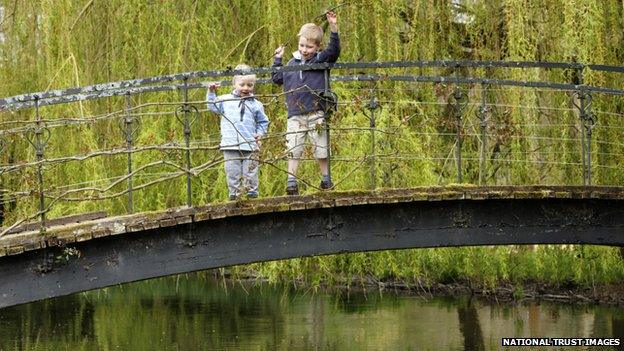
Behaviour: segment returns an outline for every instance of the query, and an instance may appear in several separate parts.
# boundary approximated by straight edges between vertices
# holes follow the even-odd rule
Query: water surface
[[[199,273],[173,278],[166,278],[124,285],[0,310],[0,350],[341,350],[500,350],[502,337],[595,337],[624,339],[624,310],[610,307],[560,305],[548,302],[530,302],[511,304],[501,304],[466,298],[432,298],[375,291],[335,294],[303,292],[269,285],[222,284]],[[624,350],[624,346],[600,349]]]

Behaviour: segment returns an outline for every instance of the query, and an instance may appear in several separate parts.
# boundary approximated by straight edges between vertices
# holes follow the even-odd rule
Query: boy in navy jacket
[[[272,78],[273,82],[284,86],[288,111],[287,132],[287,145],[289,153],[288,164],[288,177],[286,191],[288,195],[299,195],[296,175],[299,161],[303,152],[303,148],[306,137],[312,141],[313,147],[313,153],[318,162],[322,177],[320,185],[320,189],[329,189],[334,186],[328,172],[328,142],[325,127],[325,108],[322,93],[326,90],[324,70],[307,70],[305,71],[288,71],[273,73]],[[337,61],[340,53],[340,43],[336,15],[330,10],[326,15],[331,32],[329,44],[325,50],[320,50],[323,37],[323,29],[314,23],[303,24],[299,32],[298,51],[293,53],[293,58],[286,64],[289,66],[327,62],[332,63]],[[279,46],[275,51],[275,60],[273,67],[282,66],[282,57],[284,53],[284,46]]]

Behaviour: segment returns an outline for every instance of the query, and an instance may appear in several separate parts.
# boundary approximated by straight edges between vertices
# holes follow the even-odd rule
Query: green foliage
[[[481,247],[418,249],[394,251],[387,251],[295,259],[283,261],[255,264],[238,268],[245,272],[244,275],[265,278],[274,283],[282,281],[302,282],[315,288],[322,282],[332,285],[350,285],[354,283],[365,286],[369,278],[403,282],[410,286],[430,286],[439,282],[443,283],[466,282],[476,287],[492,289],[504,282],[515,284],[534,281],[561,287],[575,286],[589,288],[607,284],[616,284],[624,280],[624,264],[617,248],[594,246],[562,246],[542,245],[531,247]]]

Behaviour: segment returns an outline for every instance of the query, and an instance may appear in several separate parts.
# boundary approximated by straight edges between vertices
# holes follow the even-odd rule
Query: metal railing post
[[[372,90],[371,99],[367,107],[370,112],[369,121],[371,141],[371,151],[369,159],[370,164],[371,184],[371,189],[376,189],[376,137],[376,120],[375,111],[379,106],[375,93],[374,87]]]
[[[478,116],[480,120],[481,142],[480,148],[479,169],[479,185],[483,185],[484,181],[485,171],[485,157],[487,145],[487,127],[489,108],[487,104],[487,92],[488,84],[482,84],[482,98],[481,105]]]
[[[579,92],[579,106],[578,106],[580,114],[581,134],[583,166],[583,171],[584,185],[588,186],[592,184],[591,157],[591,147],[592,131],[596,121],[596,116],[591,112],[592,98],[590,93],[582,87]]]
[[[28,140],[35,150],[37,163],[37,176],[38,186],[39,208],[39,213],[41,225],[40,228],[40,233],[43,235],[46,231],[46,215],[45,200],[44,185],[43,164],[45,148],[50,137],[50,132],[43,124],[39,111],[39,97],[35,96],[34,100],[36,125],[32,133],[35,135],[33,140],[29,135]]]
[[[457,132],[456,133],[456,153],[457,175],[457,182],[462,184],[462,158],[461,154],[462,144],[462,137],[461,133],[462,125],[462,112],[467,103],[466,99],[467,97],[465,93],[457,85],[453,93],[454,103],[454,115],[456,123]]]
[[[583,121],[584,107],[584,90],[581,88],[577,91],[576,95],[579,100],[579,104],[576,106],[579,110],[579,121],[581,126],[580,129],[581,138],[582,168],[583,184],[587,185],[586,159],[586,149],[584,127]],[[582,68],[576,69],[579,87],[583,86],[583,72]]]
[[[331,111],[331,109],[325,108],[325,125],[327,140],[327,166],[328,176],[331,180],[331,143],[329,122]],[[325,64],[326,68],[324,70],[324,97],[326,100],[330,93],[329,84],[329,64]],[[325,107],[327,103],[325,100]]]
[[[585,116],[585,131],[587,134],[587,185],[590,186],[592,185],[592,168],[591,170],[592,160],[591,156],[592,154],[591,149],[592,131],[594,126],[596,122],[596,117],[591,111],[592,98],[591,94],[587,93],[586,97]]]
[[[188,100],[188,79],[186,76],[184,79],[183,95],[184,99],[183,112],[184,110],[184,134],[186,150],[185,151],[186,160],[187,176],[187,206],[192,207],[191,177],[191,167],[190,148],[190,144],[191,126],[189,114],[190,114],[190,110]]]
[[[134,213],[133,204],[133,186],[132,163],[133,136],[134,132],[133,127],[134,118],[130,113],[131,107],[130,94],[128,91],[125,95],[125,111],[126,113],[123,119],[124,131],[126,141],[127,157],[128,190],[128,213]]]
[[[36,156],[38,163],[37,172],[38,176],[39,194],[39,204],[41,223],[41,233],[44,234],[45,232],[45,222],[46,218],[45,211],[44,183],[43,172],[43,165],[42,161],[44,157],[44,146],[42,142],[42,138],[41,119],[39,112],[39,106],[38,99],[35,99],[35,103],[36,119],[37,126],[35,131],[36,149]]]
[[[596,116],[591,112],[592,96],[584,86],[583,71],[584,66],[581,66],[575,70],[578,81],[578,90],[574,93],[572,103],[578,110],[580,127],[581,141],[582,170],[583,176],[583,184],[587,186],[592,184],[591,161],[591,145],[592,131],[596,121]],[[576,101],[578,98],[578,105]]]
[[[188,77],[184,77],[183,92],[183,104],[175,112],[176,117],[183,126],[183,130],[186,148],[185,151],[186,173],[187,204],[188,208],[192,206],[192,184],[191,179],[192,175],[191,170],[192,165],[191,160],[190,149],[191,127],[197,117],[191,119],[191,112],[195,112],[196,116],[199,112],[197,108],[189,104],[188,93],[189,88],[188,83]],[[183,114],[183,118],[181,119],[178,114],[179,109]]]
[[[578,94],[579,102],[579,118],[581,139],[582,159],[582,165],[583,183],[586,187],[588,185],[587,172],[587,164],[586,160],[587,150],[585,130],[584,116],[585,104],[585,93],[583,89],[581,89]]]

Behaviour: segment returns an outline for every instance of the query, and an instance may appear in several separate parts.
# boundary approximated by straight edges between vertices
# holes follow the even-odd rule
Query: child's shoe
[[[287,184],[286,193],[287,195],[294,196],[299,195],[298,183],[289,183]]]
[[[259,194],[256,192],[248,192],[247,194],[247,198],[250,199],[258,198]]]
[[[334,186],[333,181],[332,183],[331,179],[325,179],[321,181],[320,185],[320,189],[325,190],[332,189]]]

